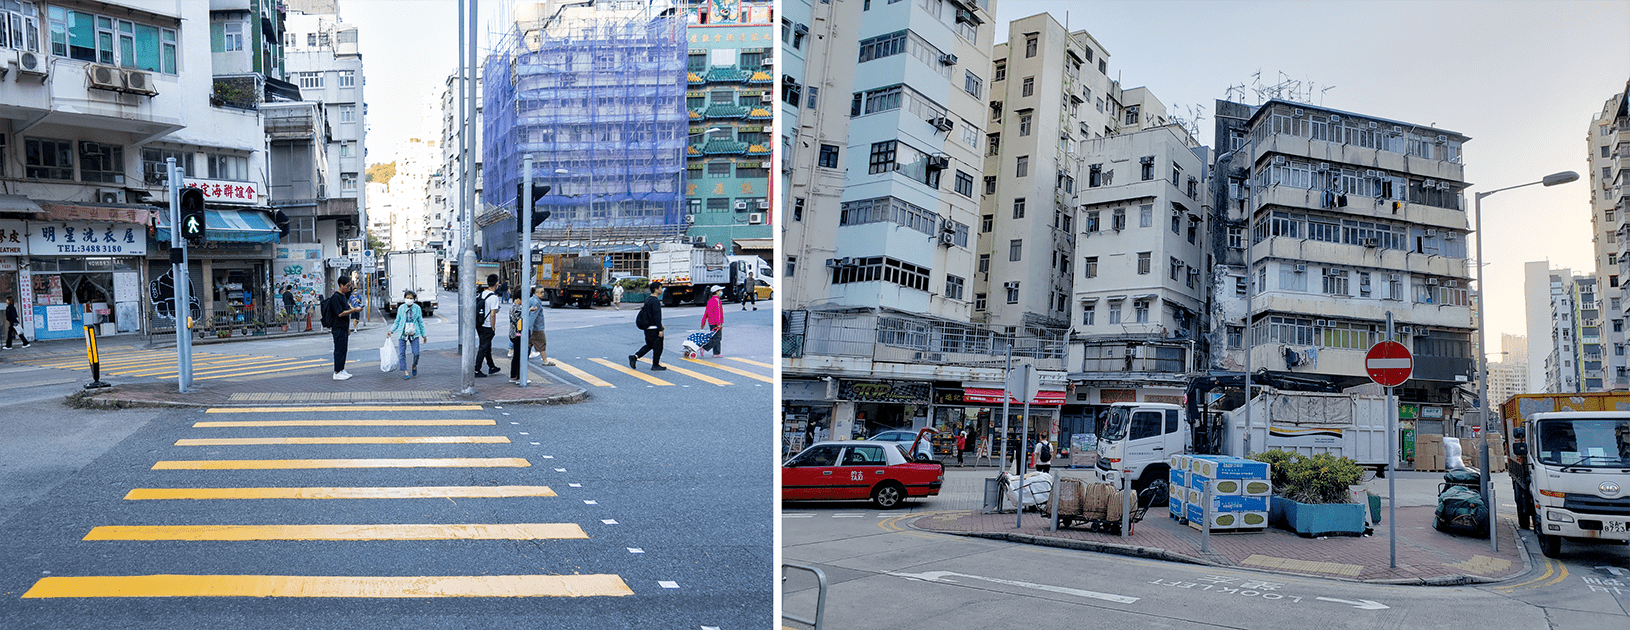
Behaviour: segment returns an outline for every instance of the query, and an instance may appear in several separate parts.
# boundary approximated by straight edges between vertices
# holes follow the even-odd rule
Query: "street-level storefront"
[[[18,273],[27,258],[27,251],[26,223],[21,220],[0,219],[0,300],[10,296],[15,302],[20,296]]]
[[[815,442],[831,438],[832,417],[836,398],[835,380],[818,378],[800,378],[788,376],[782,379],[782,443],[784,456],[794,455]]]
[[[95,325],[99,334],[133,333],[143,331],[141,298],[142,272],[141,260],[147,253],[146,228],[136,222],[66,221],[26,221],[28,257],[19,259],[16,283],[21,290],[17,305],[33,322],[23,324],[39,339],[75,338],[83,335],[83,325]]]
[[[892,429],[915,429],[928,426],[932,383],[925,381],[888,380],[858,380],[840,379],[836,398],[832,432],[834,439],[863,439],[882,431]]]
[[[1059,411],[1067,394],[1061,390],[1038,390],[1035,397],[1031,399],[1027,418],[1023,401],[1009,396],[1006,417],[1003,411],[1004,391],[999,384],[985,383],[963,383],[961,415],[974,418],[980,439],[975,449],[988,448],[991,456],[999,459],[1003,452],[1003,437],[1011,460],[1012,454],[1040,440],[1055,442],[1057,453],[1065,445],[1055,438],[1058,434]]]

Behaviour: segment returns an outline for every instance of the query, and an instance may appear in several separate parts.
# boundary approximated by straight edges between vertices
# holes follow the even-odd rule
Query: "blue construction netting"
[[[675,240],[684,233],[687,114],[685,107],[687,41],[684,19],[617,12],[585,11],[578,17],[555,17],[541,23],[523,24],[506,35],[485,64],[483,78],[483,201],[488,208],[503,208],[508,214],[486,213],[483,260],[515,260],[518,246],[515,215],[517,183],[522,180],[523,156],[532,154],[535,183],[553,187],[537,204],[553,214],[534,234],[538,249],[549,251],[589,248],[595,252],[640,251],[654,248],[656,243]]]

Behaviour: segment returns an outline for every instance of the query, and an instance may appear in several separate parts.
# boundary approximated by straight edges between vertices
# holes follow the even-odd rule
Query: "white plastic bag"
[[[1443,437],[1443,445],[1445,457],[1445,470],[1451,470],[1462,469],[1465,468],[1462,456],[1462,447],[1458,438],[1448,437]]]
[[[1029,472],[1024,475],[1022,482],[1012,474],[1003,474],[1007,488],[1006,498],[1009,505],[1019,505],[1026,509],[1041,504],[1047,504],[1050,499],[1054,479],[1049,473]]]
[[[384,343],[380,348],[380,368],[382,372],[389,372],[397,369],[399,358],[397,352],[397,345],[392,338],[387,337]]]

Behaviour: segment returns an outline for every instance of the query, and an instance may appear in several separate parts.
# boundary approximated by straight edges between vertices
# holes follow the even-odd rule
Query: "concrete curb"
[[[1059,538],[1014,532],[962,532],[926,529],[917,527],[916,522],[921,516],[906,520],[905,525],[919,531],[1002,541],[1159,560],[1205,566],[1229,568],[1367,584],[1415,586],[1456,586],[1493,584],[1510,581],[1527,575],[1533,569],[1528,552],[1520,537],[1520,530],[1517,538],[1524,564],[1524,571],[1508,577],[1498,578],[1461,574],[1428,578],[1378,579],[1362,580],[1338,576],[1282,571],[1264,567],[1237,565],[1212,561],[1159,548]]]

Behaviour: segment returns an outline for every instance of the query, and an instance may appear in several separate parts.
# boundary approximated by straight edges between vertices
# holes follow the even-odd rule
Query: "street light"
[[[1489,488],[1489,455],[1487,443],[1489,424],[1489,410],[1487,385],[1489,376],[1487,359],[1485,303],[1487,299],[1483,277],[1483,253],[1481,221],[1481,199],[1499,192],[1539,184],[1549,187],[1579,180],[1579,175],[1571,170],[1547,175],[1539,181],[1474,194],[1475,228],[1476,234],[1478,299],[1477,304],[1479,363],[1479,419],[1483,438],[1480,442],[1480,485],[1481,495],[1489,510],[1491,550],[1498,551],[1497,540],[1497,507],[1491,499]]]

